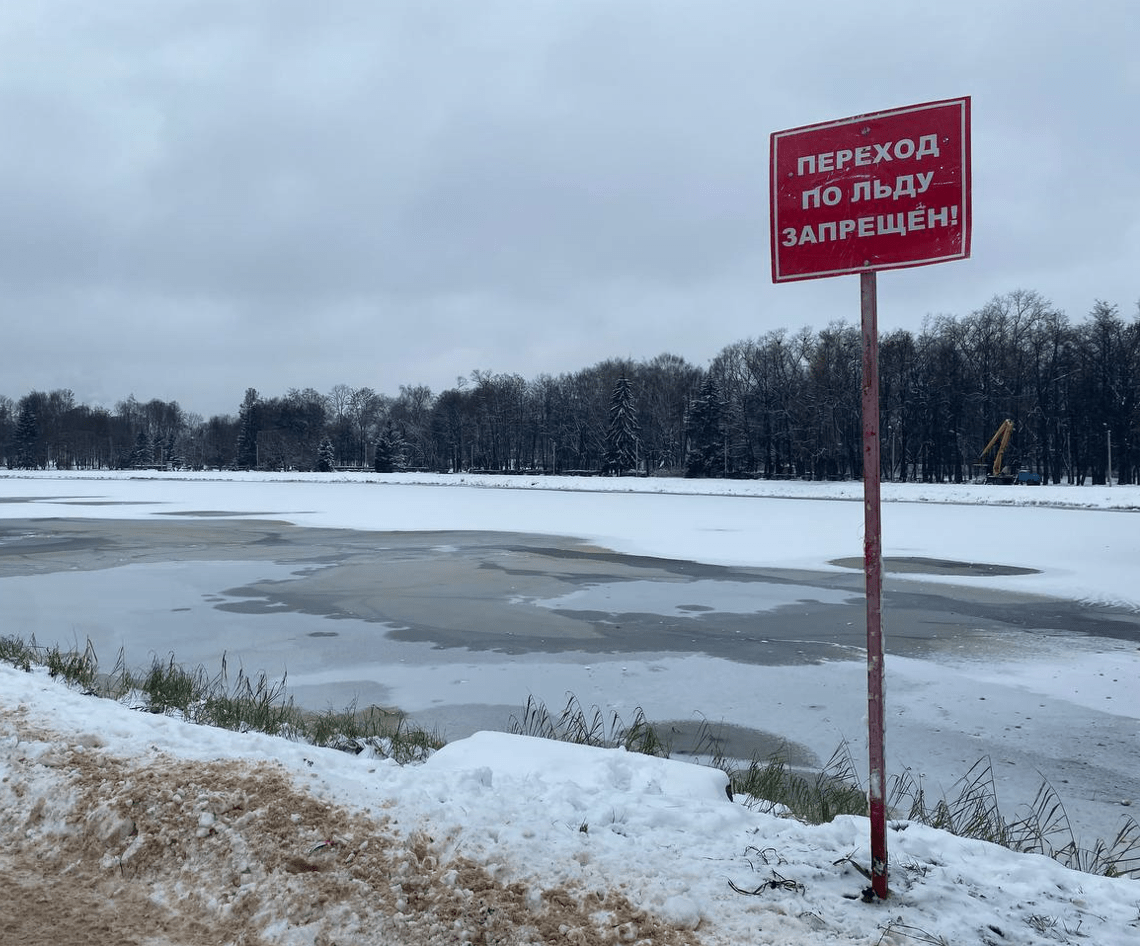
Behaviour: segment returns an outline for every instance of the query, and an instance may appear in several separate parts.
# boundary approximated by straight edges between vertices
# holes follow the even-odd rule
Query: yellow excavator
[[[985,483],[991,485],[1010,485],[1016,482],[1017,476],[1003,465],[1004,456],[1014,428],[1013,422],[1009,419],[1005,419],[998,428],[989,442],[980,454],[980,461],[984,460],[987,454],[996,447],[991,471],[985,474]]]

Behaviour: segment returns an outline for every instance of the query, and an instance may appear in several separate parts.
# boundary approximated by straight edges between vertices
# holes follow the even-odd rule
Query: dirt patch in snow
[[[449,845],[421,830],[406,836],[394,825],[395,813],[350,811],[327,803],[304,791],[283,766],[229,762],[192,763],[155,752],[144,760],[114,758],[91,736],[82,744],[29,725],[18,710],[0,713],[0,730],[8,744],[0,791],[5,820],[0,837],[0,868],[7,889],[0,905],[0,941],[9,946],[132,944],[162,946],[385,944],[389,946],[455,946],[466,943],[511,946],[554,942],[582,946],[622,943],[682,946],[699,942],[698,937],[646,914],[617,892],[541,888],[504,877],[502,868],[447,853]]]

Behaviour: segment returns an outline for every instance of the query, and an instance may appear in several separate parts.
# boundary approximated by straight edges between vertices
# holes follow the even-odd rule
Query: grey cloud
[[[1059,2],[962,3],[934,8],[899,2],[811,5],[742,2],[350,2],[12,3],[0,7],[0,120],[8,131],[0,160],[0,307],[31,319],[0,351],[0,392],[16,397],[30,387],[77,386],[174,398],[205,412],[233,403],[250,382],[271,391],[298,384],[447,384],[476,367],[554,374],[613,355],[649,357],[666,348],[700,362],[729,342],[775,328],[857,319],[857,292],[846,279],[773,287],[768,280],[767,149],[772,130],[961,93],[974,96],[975,253],[971,261],[882,276],[881,325],[918,328],[928,312],[963,313],[1012,288],[1035,288],[1077,317],[1100,295],[1132,312],[1140,205],[1134,170],[1140,134],[1131,116],[1140,86],[1134,51],[1140,16],[1131,3],[1103,2],[1086,16]],[[60,336],[83,341],[61,352]]]

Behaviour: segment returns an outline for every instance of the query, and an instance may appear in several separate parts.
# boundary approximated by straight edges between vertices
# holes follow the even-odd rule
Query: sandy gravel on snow
[[[0,783],[3,829],[0,833],[0,870],[6,889],[0,904],[0,941],[6,946],[125,946],[218,946],[222,944],[385,944],[389,946],[563,943],[581,945],[628,943],[680,946],[699,943],[699,937],[654,920],[614,891],[543,889],[495,881],[495,865],[479,865],[448,851],[448,839],[400,832],[398,810],[354,812],[319,801],[301,789],[283,767],[234,762],[190,763],[157,753],[146,760],[119,759],[103,750],[97,738],[70,744],[59,734],[31,726],[20,709],[0,712],[0,738],[15,749]]]

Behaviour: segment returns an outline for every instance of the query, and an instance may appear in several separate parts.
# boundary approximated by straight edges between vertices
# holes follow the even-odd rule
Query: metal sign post
[[[869,787],[872,891],[880,900],[888,896],[888,858],[886,834],[886,787],[880,488],[881,472],[876,271],[969,258],[971,222],[970,157],[970,99],[966,97],[880,112],[772,133],[771,140],[771,233],[773,282],[781,282],[859,273],[861,282],[863,479],[864,485],[864,555],[867,633]]]
[[[869,811],[871,826],[871,874],[873,892],[881,899],[888,895],[885,785],[886,781],[883,646],[881,612],[882,568],[881,554],[879,390],[877,324],[877,291],[876,272],[861,273],[862,377],[862,413],[864,512],[864,552],[867,640],[869,783]]]

